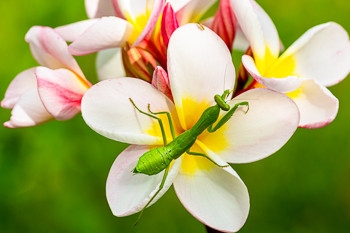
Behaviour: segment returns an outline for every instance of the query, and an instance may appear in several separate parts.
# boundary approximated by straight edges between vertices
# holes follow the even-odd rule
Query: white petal
[[[174,182],[174,187],[177,195],[181,202],[188,211],[201,222],[210,227],[223,232],[237,232],[243,225],[247,218],[249,210],[249,195],[245,185],[234,170],[230,167],[223,169],[211,164],[211,168],[201,169],[197,169],[194,174],[188,174],[181,168]]]
[[[14,79],[10,84],[7,90],[6,89],[5,97],[1,102],[1,107],[11,109],[13,108],[20,98],[25,92],[29,90],[37,87],[37,82],[35,74],[35,71],[36,67],[32,68],[24,71],[17,75]]]
[[[163,143],[157,120],[138,112],[129,100],[130,97],[134,101],[137,107],[148,113],[147,107],[150,103],[151,110],[157,112],[162,111],[166,111],[170,112],[174,111],[174,105],[168,98],[158,91],[150,84],[142,80],[131,78],[119,78],[113,79],[105,80],[95,85],[88,90],[84,96],[82,102],[82,115],[87,124],[94,130],[104,136],[115,140],[131,144],[160,145]]]
[[[137,45],[153,31],[162,12],[164,1],[165,0],[154,0],[154,5],[146,24],[138,37],[134,43],[133,46],[135,46]],[[134,22],[138,23],[137,21]],[[150,2],[146,3],[149,4],[149,3]]]
[[[165,2],[169,2],[171,5],[174,11],[176,12],[178,11],[185,6],[190,2],[193,0],[168,0]]]
[[[87,13],[90,19],[91,18],[99,18],[105,16],[113,16],[116,14],[115,13],[113,5],[113,0],[85,0],[85,5]]]
[[[86,30],[81,36],[72,43],[69,47],[70,52],[75,55],[84,55],[92,53],[109,48],[120,47],[129,39],[134,29],[133,25],[126,21],[120,18],[109,16],[111,17],[104,17],[100,19]]]
[[[96,60],[96,67],[98,75],[99,80],[104,80],[112,78],[117,78],[126,76],[122,58],[122,53],[120,48],[116,48],[112,49],[108,49],[98,52]]]
[[[334,120],[337,114],[339,106],[339,101],[329,90],[313,80],[307,79],[309,80],[304,80],[300,88],[291,96],[298,107],[300,111],[300,127],[307,128],[318,128],[326,126]]]
[[[233,49],[234,49],[246,52],[245,51],[249,48],[249,42],[242,31],[242,29],[238,26],[236,29],[236,33],[233,46],[232,50]]]
[[[67,44],[53,29],[48,27],[34,26],[28,32],[25,37],[25,39],[30,45],[31,50],[33,55],[38,62],[43,66],[47,67],[51,69],[66,68],[71,70],[75,72],[83,78],[85,77],[78,64],[71,54],[69,53]]]
[[[178,11],[177,9],[174,9],[175,12],[177,12],[177,17],[180,25],[183,25],[189,23],[198,23],[201,18],[204,14],[216,1],[217,0],[192,0],[188,2],[190,3],[185,4],[179,12]]]
[[[84,32],[91,26],[99,20],[97,19],[91,19],[87,20],[81,21],[67,25],[62,26],[55,28],[55,31],[66,41],[73,41],[79,38],[80,35]]]
[[[149,14],[152,10],[155,0],[117,0],[120,9],[124,16],[131,21],[136,22],[137,20],[140,16]]]
[[[249,72],[256,81],[265,87],[272,90],[284,93],[287,93],[295,90],[300,87],[301,83],[302,83],[302,79],[297,76],[291,76],[281,77],[283,78],[278,77],[274,78],[275,77],[268,78],[264,77],[260,74],[252,57],[248,56],[249,55],[244,55],[242,58],[242,62],[247,71]]]
[[[52,119],[52,116],[47,112],[42,103],[39,97],[37,89],[33,87],[33,89],[27,91],[21,96],[11,112],[12,115],[10,121],[4,123],[4,126],[10,128],[24,127],[28,127],[38,125],[46,122]]]
[[[83,96],[86,91],[90,86],[90,84],[86,83],[85,80],[81,80],[76,74],[66,69],[62,69],[52,70],[44,67],[40,67],[36,69],[36,75],[38,83],[38,89],[40,97],[44,105],[47,110],[55,119],[60,120],[66,120],[70,119],[80,112],[80,108],[81,100]]]
[[[181,27],[175,31],[170,39],[168,51],[168,71],[171,89],[182,127],[188,130],[199,118],[204,109],[213,104],[214,100],[214,95],[218,94],[222,94],[224,90],[228,89],[233,90],[235,79],[235,72],[230,53],[225,43],[212,31],[206,27],[202,28],[196,24],[188,24]]]
[[[310,29],[302,36],[284,53],[280,59],[289,59],[291,56],[295,63],[295,72],[302,77],[313,79],[325,86],[331,86],[343,80],[350,72],[350,43],[348,33],[339,25],[330,21],[330,23],[319,25]]]
[[[106,189],[107,193],[107,200],[114,215],[119,216],[127,216],[141,211],[143,208],[154,195],[158,188],[162,180],[164,172],[162,172],[156,175],[149,176],[142,174],[133,174],[132,170],[134,169],[140,156],[150,149],[146,146],[141,146],[131,145],[119,155],[112,166],[108,176]],[[168,190],[177,174],[181,163],[181,157],[175,161],[168,174],[164,186],[151,203],[151,205],[157,201]]]
[[[266,55],[267,50],[271,53],[272,57],[277,58],[279,54],[280,48],[280,44],[278,34],[276,29],[272,21],[268,15],[264,11],[254,0],[231,0],[231,4],[237,18],[239,24],[242,30],[250,44],[254,53],[254,55],[257,59],[262,60],[266,59]]]
[[[236,97],[228,103],[231,107],[237,103],[245,101],[249,102],[249,110],[246,114],[247,106],[239,107],[228,122],[216,132],[203,135],[200,139],[206,146],[224,160],[230,163],[247,163],[262,159],[278,151],[289,139],[293,134],[297,128],[299,123],[299,114],[298,107],[290,98],[283,94],[262,88],[258,88],[246,92]]]

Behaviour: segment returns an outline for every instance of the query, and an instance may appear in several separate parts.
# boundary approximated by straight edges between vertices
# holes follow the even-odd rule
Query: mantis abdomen
[[[191,148],[194,143],[196,139],[190,132],[191,131],[187,131],[180,135],[174,140],[167,145],[162,147],[155,148],[147,152],[140,157],[136,167],[133,171],[135,173],[142,173],[148,175],[153,175],[157,174],[165,169],[171,162],[179,157],[184,153]]]

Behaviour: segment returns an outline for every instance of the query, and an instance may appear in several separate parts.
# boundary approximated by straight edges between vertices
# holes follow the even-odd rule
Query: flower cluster
[[[0,105],[4,108],[12,109],[10,120],[4,123],[4,127],[13,128],[34,126],[53,120],[69,120],[81,111],[84,120],[88,126],[101,135],[117,141],[132,144],[118,156],[111,168],[107,181],[107,199],[113,214],[117,216],[127,216],[141,211],[154,203],[173,185],[178,197],[187,210],[200,221],[212,228],[225,232],[236,232],[244,225],[249,211],[249,195],[244,183],[228,163],[248,163],[262,159],[276,152],[288,141],[298,127],[317,128],[325,126],[335,119],[339,106],[338,99],[326,88],[343,80],[350,73],[350,43],[348,34],[340,25],[330,22],[311,28],[285,51],[272,20],[254,0],[221,0],[214,15],[205,14],[216,5],[217,0],[85,0],[86,9],[89,19],[56,28],[33,26],[24,38],[30,45],[33,56],[40,65],[21,72],[10,84]],[[184,152],[173,153],[169,167],[154,175],[132,173],[145,152],[153,154],[145,166],[159,166],[154,160],[159,156],[167,156],[155,148],[174,150],[187,146],[191,148]],[[203,121],[204,112],[211,107],[217,105],[224,109],[213,96],[221,95],[230,112],[221,111],[217,119],[218,124],[196,134],[192,132],[197,123]],[[93,85],[88,81],[73,56],[80,56],[98,52],[96,63],[100,82]],[[237,76],[232,60],[233,49],[245,52]],[[178,138],[185,133],[195,137],[192,145]]]

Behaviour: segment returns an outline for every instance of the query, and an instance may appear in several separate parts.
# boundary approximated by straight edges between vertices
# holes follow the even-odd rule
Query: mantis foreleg
[[[216,131],[226,123],[232,116],[239,106],[248,106],[246,113],[249,111],[249,106],[248,102],[244,101],[246,102],[242,102],[238,103],[227,112],[220,120],[213,129],[213,125],[211,125],[207,128],[208,132],[212,133]]]
[[[157,196],[164,186],[166,179],[168,175],[168,173],[170,169],[170,164],[165,170],[161,183],[157,191],[156,192],[143,208],[140,213],[134,225],[136,225],[139,221],[140,220],[142,215],[144,211],[154,199]]]
[[[155,115],[166,114],[168,119],[170,130],[171,130],[172,138],[175,139],[176,135],[175,137],[175,133],[174,128],[171,116],[169,112],[152,112],[150,108],[150,104],[149,103],[148,108],[149,112]]]
[[[135,108],[136,109],[141,113],[150,117],[154,119],[158,120],[162,134],[162,135],[164,146],[167,145],[167,140],[166,135],[163,124],[162,119],[158,117],[152,115],[141,110],[135,105],[134,101],[130,98],[129,99]]]
[[[221,167],[226,167],[230,165],[225,165],[223,166],[218,164],[208,156],[206,154],[197,152],[190,152],[189,149],[186,153],[190,155],[199,156],[205,157],[207,159],[216,165],[216,166]]]

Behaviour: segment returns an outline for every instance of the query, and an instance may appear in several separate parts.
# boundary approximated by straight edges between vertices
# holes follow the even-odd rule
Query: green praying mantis
[[[192,128],[184,132],[176,137],[171,116],[169,112],[152,112],[149,104],[148,107],[149,114],[139,109],[131,98],[129,99],[137,111],[150,117],[158,120],[162,134],[164,146],[152,149],[144,154],[140,157],[136,166],[132,172],[135,174],[140,173],[148,175],[154,175],[159,173],[164,170],[165,170],[162,180],[157,191],[156,192],[141,211],[139,216],[135,224],[139,221],[143,212],[149,205],[163,188],[169,171],[171,162],[175,160],[185,153],[195,156],[200,156],[204,157],[217,166],[222,167],[226,166],[221,166],[204,153],[189,151],[194,144],[198,136],[206,130],[210,133],[217,131],[221,127],[230,119],[239,106],[247,106],[246,114],[249,110],[249,105],[247,101],[238,103],[231,108],[226,102],[225,100],[230,93],[230,91],[226,89],[222,95],[215,95],[214,98],[216,105],[209,107],[203,112],[198,121],[194,124]],[[161,118],[156,116],[162,114],[166,114],[168,119],[171,133],[173,139],[168,145],[163,123]],[[220,110],[228,112],[217,122],[220,114]],[[216,121],[217,125],[213,126]]]

